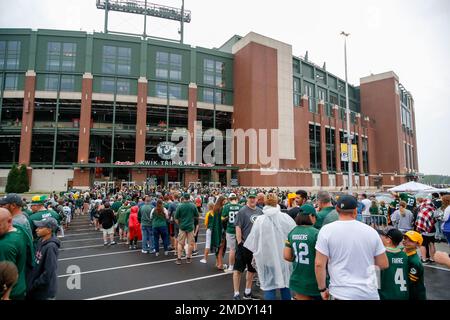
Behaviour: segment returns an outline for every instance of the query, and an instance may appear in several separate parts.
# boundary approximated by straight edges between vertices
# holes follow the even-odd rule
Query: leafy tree
[[[30,188],[29,185],[29,180],[27,172],[27,168],[26,165],[22,164],[20,167],[19,172],[19,182],[17,188],[17,193],[21,193],[28,192]]]
[[[5,190],[6,193],[15,193],[18,191],[16,191],[20,182],[19,179],[19,169],[18,169],[16,164],[13,164],[13,165],[9,173],[7,178],[7,182]]]

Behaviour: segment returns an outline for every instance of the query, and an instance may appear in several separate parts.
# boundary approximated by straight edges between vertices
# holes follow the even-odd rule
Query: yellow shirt
[[[208,211],[206,214],[204,222],[204,224],[207,228],[208,225],[209,217],[213,217],[214,216],[214,212],[212,211]]]

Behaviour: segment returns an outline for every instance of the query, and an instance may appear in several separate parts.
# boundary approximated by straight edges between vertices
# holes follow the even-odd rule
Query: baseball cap
[[[422,235],[415,231],[409,231],[405,233],[404,236],[409,238],[412,241],[420,245],[422,245],[423,241],[423,239]]]
[[[230,193],[228,197],[229,198],[237,198],[236,194],[234,193]]]
[[[190,199],[190,194],[188,193],[184,193],[183,196],[184,199]]]
[[[32,197],[31,205],[33,205],[44,204],[47,199],[47,196],[43,195],[42,196],[36,195]]]
[[[402,241],[403,237],[403,233],[399,230],[395,228],[388,228],[384,229],[378,229],[377,232],[381,235],[385,236],[391,239],[394,243],[394,244],[398,244]]]
[[[23,206],[24,203],[19,195],[15,193],[10,193],[0,199],[0,205],[13,204],[15,204],[19,206]]]
[[[247,197],[250,198],[255,198],[257,197],[257,193],[256,190],[252,189],[249,191],[249,192]]]
[[[351,210],[357,208],[357,201],[355,197],[350,195],[342,195],[338,200],[336,206],[338,208],[342,210]]]
[[[298,214],[303,215],[310,215],[317,216],[315,208],[311,205],[307,204],[303,204],[299,209]]]
[[[54,231],[58,229],[58,224],[56,220],[52,217],[47,217],[42,220],[38,221],[34,221],[35,226],[38,228],[40,227],[52,229]]]

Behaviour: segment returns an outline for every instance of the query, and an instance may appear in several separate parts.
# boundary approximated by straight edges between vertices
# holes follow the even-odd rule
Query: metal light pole
[[[346,86],[345,90],[346,94],[346,115],[347,137],[347,143],[348,165],[348,193],[352,195],[352,187],[353,183],[352,174],[353,165],[352,160],[352,137],[350,129],[350,111],[349,104],[348,85],[347,62],[347,53],[346,42],[347,38],[350,34],[343,31],[341,33],[344,37],[344,45],[345,67],[345,78]]]

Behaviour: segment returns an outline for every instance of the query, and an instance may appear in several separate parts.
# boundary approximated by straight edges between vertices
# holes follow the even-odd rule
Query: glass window
[[[7,74],[5,80],[5,90],[17,90],[18,86],[18,75],[16,74]]]
[[[101,83],[101,92],[106,93],[114,93],[114,79],[108,78],[102,78]]]
[[[115,74],[128,75],[131,73],[131,48],[110,46],[103,46],[103,55],[102,72],[105,73]]]
[[[205,59],[204,62],[203,76],[203,80],[204,84],[212,86],[224,87],[225,85],[223,77],[225,65],[224,63],[220,61],[216,61],[209,59]]]
[[[130,80],[126,79],[118,79],[117,82],[117,94],[119,94],[128,95],[130,92]]]
[[[300,79],[296,78],[294,78],[293,86],[294,96],[294,106],[300,106],[301,99],[300,84]]]
[[[74,71],[75,69],[76,55],[76,43],[63,43],[63,48],[62,67],[62,71]]]
[[[169,86],[170,94],[170,98],[175,99],[181,99],[181,87],[180,85],[176,85],[172,84]]]
[[[6,61],[6,69],[13,70],[18,69],[19,67],[20,51],[20,42],[18,41],[9,41],[7,42]]]
[[[45,82],[45,90],[48,91],[57,91],[58,87],[58,80],[59,76],[57,75],[46,75]]]
[[[314,113],[318,110],[316,110],[316,106],[314,92],[314,85],[305,81],[304,82],[304,94],[308,96],[308,103],[309,111]]]
[[[334,129],[326,128],[325,132],[326,134],[326,150],[327,170],[330,171],[336,171],[335,150],[335,131]]]
[[[203,91],[203,101],[209,103],[223,104],[223,94],[221,90],[215,90],[215,102],[214,99],[214,90],[212,89],[204,88]]]
[[[165,79],[169,78],[171,80],[181,80],[182,76],[182,56],[179,54],[175,54],[164,52],[156,52],[156,77],[158,78]]]
[[[46,69],[49,71],[75,71],[76,55],[76,44],[74,43],[48,42],[47,47],[47,56]]]
[[[74,90],[75,77],[72,75],[62,75],[61,80],[61,91],[68,91],[73,92]]]
[[[4,67],[4,62],[6,54],[6,41],[0,41],[0,69],[3,69]]]
[[[322,88],[318,88],[318,96],[319,100],[320,100],[326,101],[327,99],[326,100],[327,93],[326,95],[326,90]]]
[[[169,60],[169,54],[166,52],[156,52],[156,77],[159,78],[166,79],[168,78]]]
[[[294,59],[293,62],[293,71],[294,75],[295,73],[300,74],[300,62],[298,60]]]
[[[117,74],[129,75],[131,71],[131,48],[119,47],[118,46],[117,65]]]
[[[173,80],[181,80],[182,60],[182,56],[178,54],[170,54],[170,79]]]
[[[320,126],[310,124],[309,127],[309,132],[310,154],[310,167],[311,169],[320,170],[321,168],[321,162],[320,133]]]

